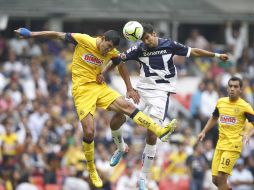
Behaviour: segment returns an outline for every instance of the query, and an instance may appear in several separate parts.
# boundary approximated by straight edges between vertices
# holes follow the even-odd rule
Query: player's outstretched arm
[[[227,54],[222,54],[210,52],[202,49],[196,48],[191,48],[191,51],[190,56],[193,57],[216,57],[225,62],[229,59],[228,58]]]
[[[210,118],[207,123],[203,130],[202,130],[198,136],[198,140],[200,141],[204,141],[202,140],[204,139],[206,134],[210,129],[214,127],[217,122],[218,118],[213,116],[213,117]]]
[[[21,38],[44,38],[55,39],[64,40],[65,38],[65,34],[64,32],[48,31],[36,31],[36,32],[28,30],[29,29],[24,28],[20,28],[16,30],[13,31]]]

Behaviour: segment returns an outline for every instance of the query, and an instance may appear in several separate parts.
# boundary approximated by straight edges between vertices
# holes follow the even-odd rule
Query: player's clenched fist
[[[226,54],[220,54],[220,57],[219,57],[222,61],[226,62],[228,59],[228,55]]]
[[[206,133],[202,132],[198,135],[198,141],[203,141],[204,137],[205,139],[205,134]]]
[[[97,75],[96,78],[97,83],[102,84],[105,80],[104,76],[100,73],[100,74]]]
[[[31,35],[31,31],[25,28],[20,28],[16,30],[14,30],[15,34],[17,34],[19,37],[24,38],[29,38]]]

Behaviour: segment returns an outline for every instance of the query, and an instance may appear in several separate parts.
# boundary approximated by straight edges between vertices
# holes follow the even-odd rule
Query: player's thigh
[[[101,108],[106,109],[110,108],[112,104],[120,98],[121,99],[123,99],[121,95],[116,91],[109,87],[105,84],[103,84],[103,88],[101,88],[99,94],[96,105]]]
[[[135,111],[136,107],[131,103],[127,101],[126,101],[124,97],[118,97],[116,100],[111,103],[108,107],[109,110],[122,113],[123,114],[125,114],[129,116]]]
[[[132,103],[136,108],[145,113],[146,113],[146,111],[148,107],[146,103],[144,95],[143,97],[141,93],[140,95],[140,99],[138,104],[134,103],[134,102],[131,98],[127,98],[127,96],[125,99],[126,101]]]
[[[140,94],[143,95],[145,102],[147,102],[148,106],[148,110],[147,112],[149,116],[159,120],[164,121],[165,117],[167,113],[169,101],[169,97],[167,92],[159,91],[154,91],[151,95],[151,92],[144,92]],[[159,122],[158,124],[160,124]]]
[[[110,125],[111,129],[115,130],[119,128],[119,126],[120,126],[128,119],[127,115],[123,114],[125,113],[120,112],[116,112],[112,118],[110,122]],[[135,107],[141,111],[144,111],[145,109],[145,104],[142,100],[142,98],[140,98],[140,100],[139,104],[135,104],[133,100],[129,98],[125,98],[125,100],[129,103],[133,104]],[[116,102],[111,105],[111,108],[114,107],[117,102]],[[117,110],[111,109],[112,110],[116,111]]]
[[[96,108],[96,104],[100,87],[96,85],[88,84],[84,84],[86,85],[81,85],[81,86],[72,90],[72,93],[76,109],[80,122],[88,113],[91,113],[93,115],[94,115]]]
[[[231,173],[235,164],[237,160],[240,156],[240,153],[235,151],[223,151],[222,155],[221,156],[220,164],[218,170],[220,172],[227,173],[225,174],[231,175]]]
[[[215,149],[212,161],[212,165],[211,170],[212,168],[212,176],[216,176],[218,175],[218,171],[221,159],[222,153],[222,151],[217,149]]]

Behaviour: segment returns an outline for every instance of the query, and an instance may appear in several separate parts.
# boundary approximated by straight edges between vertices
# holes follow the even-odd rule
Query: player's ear
[[[102,36],[101,39],[103,41],[105,41],[105,36]]]
[[[243,92],[243,88],[241,86],[240,88],[240,94],[244,93]]]

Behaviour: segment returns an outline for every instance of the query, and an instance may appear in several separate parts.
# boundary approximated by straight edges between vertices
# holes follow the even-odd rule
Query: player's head
[[[109,30],[105,32],[101,38],[101,40],[98,44],[98,48],[101,54],[105,56],[106,54],[114,48],[118,46],[120,42],[120,36],[118,32],[114,30]]]
[[[151,24],[143,23],[142,22],[143,30],[143,35],[141,39],[144,43],[144,44],[150,48],[153,48],[158,46],[158,38],[156,32],[154,30],[152,25]]]
[[[228,84],[228,90],[227,88],[229,98],[234,101],[235,99],[236,101],[239,97],[242,91],[243,82],[242,81],[239,77],[233,77],[229,79]]]

